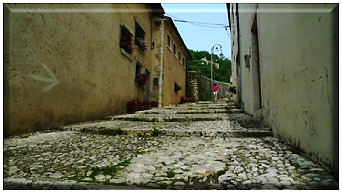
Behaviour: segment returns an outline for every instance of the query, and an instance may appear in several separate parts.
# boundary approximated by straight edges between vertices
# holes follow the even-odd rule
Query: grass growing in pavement
[[[167,172],[167,176],[165,177],[170,178],[176,177],[175,176],[175,172],[171,170],[170,170],[168,171]]]
[[[158,129],[154,127],[152,130],[151,136],[156,137],[160,136],[159,135],[159,130]]]
[[[97,167],[92,168],[92,172],[89,177],[92,178],[96,178],[94,177],[101,173],[104,175],[110,175],[112,176],[116,174],[117,172],[119,167],[122,166],[126,167],[127,166],[131,163],[131,159],[127,159],[121,162],[116,165],[109,166]]]
[[[104,135],[114,136],[119,135],[125,134],[125,132],[120,128],[112,129],[102,128],[98,130],[97,133],[97,134]]]
[[[83,132],[87,132],[103,135],[113,136],[126,134],[126,132],[120,128],[115,128],[113,129],[109,128],[101,127],[96,129],[92,128],[83,128],[79,131]]]

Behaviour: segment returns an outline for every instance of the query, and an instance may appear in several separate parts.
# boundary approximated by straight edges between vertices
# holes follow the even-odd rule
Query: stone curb
[[[188,137],[192,136],[199,137],[271,137],[273,136],[271,131],[269,130],[213,130],[209,131],[201,130],[178,130],[180,131],[174,130],[169,130],[161,129],[156,132],[158,132],[158,136],[162,135],[165,136],[169,136]],[[141,133],[150,134],[154,131],[149,129],[142,130],[144,129],[134,130],[129,130],[123,129],[123,131],[126,131],[128,135],[129,134],[136,134]]]
[[[143,189],[145,188],[135,186],[133,185],[122,186],[98,184],[94,183],[81,183],[83,182],[78,183],[75,181],[42,181],[44,180],[38,181],[33,181],[28,179],[22,178],[8,178],[3,180],[3,189],[6,190],[138,190]]]

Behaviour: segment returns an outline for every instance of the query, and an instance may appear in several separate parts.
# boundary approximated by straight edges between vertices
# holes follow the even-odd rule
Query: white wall
[[[246,111],[250,113],[256,112],[253,85],[253,74],[251,68],[246,68],[243,57],[250,52],[251,42],[251,28],[253,16],[256,9],[258,26],[259,50],[261,81],[261,92],[263,108],[263,112],[266,122],[270,125],[275,136],[280,138],[304,151],[312,158],[334,168],[338,168],[338,120],[336,116],[338,112],[338,90],[337,86],[338,72],[338,21],[332,19],[335,13],[334,8],[337,4],[258,4],[258,8],[253,4],[239,4],[240,36],[240,57],[242,69],[242,99]]]

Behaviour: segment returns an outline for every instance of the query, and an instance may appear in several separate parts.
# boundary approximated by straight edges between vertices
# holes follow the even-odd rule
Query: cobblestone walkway
[[[236,109],[234,105],[226,100],[221,100],[216,104],[207,103],[185,104],[162,109],[153,109],[132,114],[108,117],[104,120],[64,126],[54,130],[43,132],[37,132],[4,139],[4,189],[179,189],[183,190],[190,189],[338,189],[338,181],[326,170],[305,157],[294,152],[292,148],[273,138],[269,128],[265,127],[258,121]]]

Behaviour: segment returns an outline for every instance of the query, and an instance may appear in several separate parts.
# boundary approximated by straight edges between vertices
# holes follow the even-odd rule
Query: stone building
[[[263,117],[265,122],[272,128],[274,136],[279,138],[305,152],[307,155],[338,173],[338,64],[338,4],[227,4],[232,46],[232,82],[239,89],[235,99],[246,112]]]
[[[185,89],[185,63],[189,56],[186,47],[171,20],[164,17],[164,11],[161,4],[122,4],[4,4],[4,135],[6,136],[50,128],[55,126],[98,119],[113,114],[125,113],[127,102],[135,99],[144,100],[159,100],[161,106],[179,102],[179,95],[183,95],[184,89],[174,93],[174,83]],[[168,35],[172,38],[172,44],[177,46],[176,53],[172,56],[166,48]],[[163,94],[155,96],[155,90]],[[175,60],[168,60],[171,55]],[[163,50],[160,45],[165,45]]]

